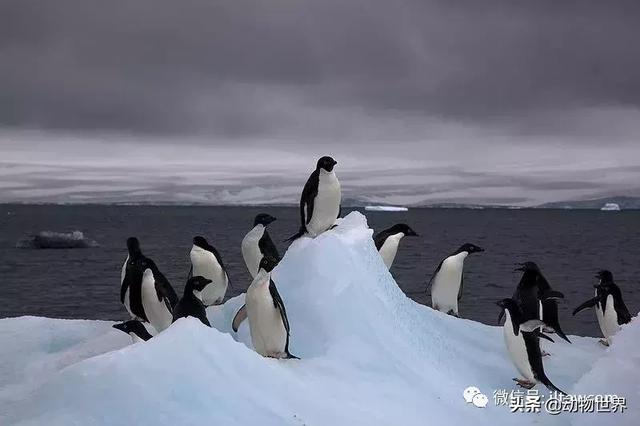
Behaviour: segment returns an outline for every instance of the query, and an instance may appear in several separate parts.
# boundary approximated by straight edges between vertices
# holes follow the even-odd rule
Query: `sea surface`
[[[30,315],[53,317],[120,320],[128,316],[119,301],[120,273],[126,254],[125,239],[130,236],[138,236],[145,254],[155,260],[180,295],[189,269],[189,252],[193,235],[203,235],[218,248],[225,263],[234,286],[228,293],[229,298],[245,291],[250,283],[250,276],[241,257],[240,243],[257,213],[268,212],[279,219],[270,226],[270,232],[282,255],[287,247],[282,241],[298,229],[298,211],[291,207],[105,206],[0,205],[0,317]],[[370,226],[377,231],[399,222],[405,222],[419,233],[419,238],[404,238],[391,271],[401,289],[418,303],[428,304],[427,282],[442,258],[467,241],[479,245],[487,252],[471,255],[465,263],[465,285],[460,307],[461,316],[488,324],[496,325],[499,309],[495,303],[498,299],[511,296],[521,274],[514,271],[514,263],[529,260],[537,262],[554,288],[563,292],[566,298],[560,303],[560,322],[567,334],[600,336],[594,312],[586,311],[572,318],[572,309],[593,295],[594,275],[600,267],[612,270],[633,316],[640,310],[640,211],[605,212],[585,210],[431,209],[412,209],[407,212],[365,212]],[[96,248],[39,250],[16,248],[16,243],[25,236],[43,231],[69,232],[79,230],[99,244]]]

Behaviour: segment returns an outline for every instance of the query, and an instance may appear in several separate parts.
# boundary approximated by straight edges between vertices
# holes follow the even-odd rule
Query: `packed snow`
[[[253,351],[246,320],[236,334],[231,331],[231,320],[243,301],[243,296],[232,298],[223,305],[207,309],[213,328],[207,328],[194,318],[181,319],[147,342],[132,344],[129,336],[112,328],[112,322],[63,320],[29,317],[0,319],[0,425],[251,425],[409,425],[596,424],[636,425],[640,410],[638,339],[640,328],[637,320],[623,327],[610,348],[602,347],[595,338],[572,336],[573,345],[556,338],[556,343],[543,343],[551,356],[544,358],[546,373],[556,385],[570,393],[616,393],[627,397],[627,410],[622,414],[551,415],[544,413],[512,413],[508,407],[494,405],[493,390],[514,390],[516,373],[504,346],[501,328],[449,316],[412,301],[400,291],[376,250],[364,216],[353,211],[338,226],[314,239],[302,238],[294,242],[273,274],[291,323],[291,351],[302,360],[279,360],[262,357]],[[463,391],[474,385],[489,398],[485,409],[465,402]],[[540,384],[540,393],[549,393]],[[114,298],[118,289],[114,282]]]
[[[57,249],[80,248],[90,248],[99,246],[97,242],[85,236],[83,232],[77,230],[69,233],[48,231],[42,231],[37,234],[28,236],[18,241],[16,245],[17,248],[36,249]]]

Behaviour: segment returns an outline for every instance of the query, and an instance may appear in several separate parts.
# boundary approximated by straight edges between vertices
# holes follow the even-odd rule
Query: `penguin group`
[[[127,241],[127,256],[121,271],[120,300],[132,319],[112,326],[130,335],[136,341],[146,341],[167,328],[180,318],[193,317],[210,328],[206,307],[222,304],[231,282],[221,255],[203,236],[195,236],[189,254],[191,266],[187,275],[183,296],[179,298],[169,282],[153,260],[143,254],[138,238],[130,237]],[[522,275],[512,296],[496,302],[500,309],[499,322],[504,318],[503,337],[509,357],[521,377],[513,379],[522,387],[531,388],[539,382],[552,390],[563,393],[545,374],[542,359],[550,354],[541,347],[541,339],[554,343],[549,333],[571,343],[558,322],[558,300],[565,299],[562,292],[552,289],[536,262],[528,261],[515,266]],[[253,224],[240,243],[242,257],[252,280],[246,292],[245,301],[232,320],[231,327],[236,333],[244,320],[248,320],[250,336],[255,351],[265,357],[297,359],[290,351],[290,325],[283,299],[278,291],[273,273],[281,258],[277,248],[268,231],[268,226],[277,219],[266,213],[260,213],[254,219]],[[299,203],[300,225],[297,232],[286,240],[290,242],[302,237],[314,238],[339,226],[338,220],[341,212],[341,186],[335,172],[337,161],[325,155],[318,160],[303,188]],[[427,288],[431,287],[431,305],[433,309],[455,317],[460,317],[459,303],[463,295],[464,263],[468,256],[485,251],[480,246],[467,242],[441,260],[427,282]],[[603,337],[601,344],[608,346],[621,326],[629,322],[631,317],[610,271],[602,270],[597,273],[598,283],[594,285],[594,296],[574,309],[573,316],[588,308],[594,308]],[[405,223],[398,223],[375,234],[372,240],[385,268],[390,270],[398,253],[401,240],[405,237],[417,237],[418,233]]]

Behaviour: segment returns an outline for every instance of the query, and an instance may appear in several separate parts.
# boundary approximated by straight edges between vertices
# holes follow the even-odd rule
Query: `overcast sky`
[[[348,197],[364,200],[406,204],[439,201],[464,201],[529,205],[547,201],[621,194],[640,196],[640,3],[636,1],[503,1],[215,0],[0,0],[0,201],[168,201],[224,203],[294,202],[318,155],[331,154],[339,160],[338,172]]]

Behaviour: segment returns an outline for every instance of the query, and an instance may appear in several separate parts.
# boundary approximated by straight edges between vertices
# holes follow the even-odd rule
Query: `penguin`
[[[503,326],[503,334],[508,353],[512,362],[523,378],[513,378],[521,387],[529,389],[539,382],[545,385],[549,390],[556,391],[565,395],[566,393],[554,385],[546,375],[544,371],[540,346],[540,337],[554,341],[539,331],[545,324],[538,319],[524,320],[523,314],[517,302],[513,299],[504,299],[497,302],[505,314],[505,322]]]
[[[132,312],[130,304],[131,282],[133,277],[125,281],[128,266],[131,262],[131,268],[140,259],[144,257],[141,251],[139,241],[136,237],[129,237],[126,242],[128,251],[128,254],[122,267],[121,274],[121,282],[120,301],[133,319],[140,318]]]
[[[440,263],[434,272],[427,286],[433,284],[431,294],[433,308],[439,311],[458,317],[458,301],[461,299],[463,286],[463,270],[465,258],[470,254],[485,251],[480,247],[470,243],[464,243],[460,248],[444,259]]]
[[[147,330],[142,322],[135,320],[131,320],[124,322],[112,325],[112,327],[130,335],[134,343],[142,341],[146,341],[152,338],[152,336]]]
[[[259,266],[259,271],[246,293],[246,313],[248,318],[251,338],[254,348],[261,356],[279,358],[297,358],[289,352],[290,327],[283,301],[271,277],[271,273],[277,262],[270,257],[263,257]]]
[[[601,270],[595,275],[600,280],[598,284],[594,285],[595,291],[595,296],[577,307],[573,312],[574,315],[583,310],[590,307],[595,307],[598,323],[604,338],[600,340],[600,343],[606,346],[610,345],[613,337],[619,330],[622,325],[631,322],[631,316],[622,298],[620,288],[615,284],[612,273],[607,270]]]
[[[206,314],[205,304],[196,296],[195,292],[200,292],[212,281],[201,276],[196,276],[188,279],[185,285],[183,297],[178,302],[173,310],[173,322],[180,318],[189,317],[189,316],[197,318],[205,325],[211,327]]]
[[[334,159],[329,156],[323,156],[317,162],[316,169],[312,172],[303,189],[300,201],[300,211],[301,225],[299,231],[285,241],[292,241],[302,236],[306,233],[311,237],[314,238],[334,226],[336,221],[339,216],[341,208],[341,186],[335,173],[334,168],[337,163]]]
[[[212,281],[199,293],[201,299],[205,306],[209,306],[222,303],[229,284],[229,279],[223,261],[217,250],[211,245],[201,236],[197,236],[193,238],[193,245],[190,252],[191,268],[188,278],[199,275]]]
[[[402,238],[406,236],[418,236],[418,234],[406,224],[399,223],[378,233],[373,237],[376,247],[388,269],[390,269],[397,253],[399,243]]]
[[[278,261],[280,260],[280,256],[276,247],[267,230],[267,226],[277,219],[273,216],[263,213],[256,215],[254,220],[253,227],[243,238],[241,246],[243,259],[253,279],[257,275],[260,262],[264,256],[268,256]]]
[[[544,322],[546,332],[554,332],[565,341],[572,343],[566,335],[559,324],[557,299],[565,297],[562,293],[553,290],[536,263],[529,261],[521,264],[515,271],[522,271],[523,275],[512,298],[519,303],[525,321],[533,319],[538,319]]]
[[[153,327],[159,332],[167,328],[173,321],[173,309],[178,301],[177,295],[164,275],[159,270],[154,262],[147,257],[141,264],[143,270],[141,288],[141,298],[144,314]]]

